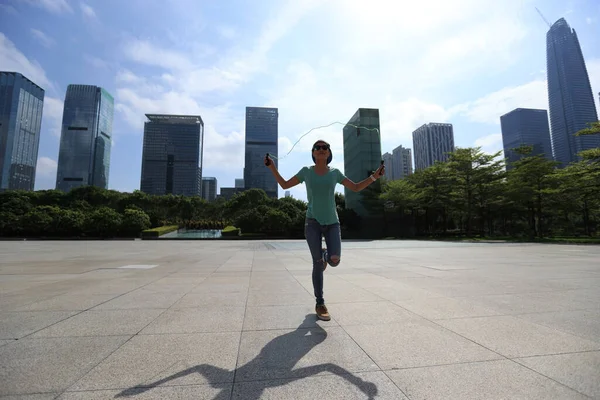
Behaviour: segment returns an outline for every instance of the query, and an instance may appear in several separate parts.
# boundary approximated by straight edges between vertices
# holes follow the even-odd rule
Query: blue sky
[[[236,0],[0,0],[0,70],[14,70],[22,73],[47,90],[35,189],[54,189],[64,94],[69,83],[92,84],[104,87],[116,98],[109,188],[124,191],[139,190],[144,113],[200,114],[205,122],[204,176],[216,176],[219,187],[233,187],[235,178],[243,176],[244,111],[246,106],[279,107],[280,157],[287,153],[295,141],[309,129],[336,121],[346,122],[359,107],[380,108],[383,153],[399,145],[412,148],[412,131],[425,122],[453,122],[456,146],[480,145],[489,152],[502,149],[499,116],[517,107],[547,108],[545,73],[545,36],[548,28],[534,9],[537,5],[551,23],[562,17],[577,31],[584,52],[596,103],[600,89],[600,4],[595,0],[509,0],[500,2],[477,0],[365,1],[351,0],[275,0],[251,2]],[[333,143],[334,165],[344,170],[340,124],[307,135],[280,163],[280,171],[286,179],[311,162],[309,147],[319,137]],[[306,199],[303,184],[291,190],[294,197]]]

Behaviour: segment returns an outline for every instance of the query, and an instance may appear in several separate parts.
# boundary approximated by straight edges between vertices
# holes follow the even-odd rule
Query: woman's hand
[[[266,154],[265,157],[264,161],[265,165],[266,166],[270,168],[274,166],[273,160],[272,160],[268,154]]]
[[[385,166],[383,163],[373,175],[374,178],[377,179],[381,178],[385,173]]]

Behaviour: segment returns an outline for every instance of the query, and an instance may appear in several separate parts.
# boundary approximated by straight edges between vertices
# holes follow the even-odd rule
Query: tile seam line
[[[233,398],[234,392],[233,388],[236,381],[237,373],[239,364],[239,360],[241,352],[242,339],[244,330],[244,324],[246,319],[248,307],[248,303],[251,284],[251,278],[255,260],[256,258],[256,250],[254,247],[252,254],[252,262],[250,268],[250,276],[248,286],[246,290],[246,299],[244,309],[244,313],[241,326],[239,333],[238,347],[233,374],[231,385],[231,389],[229,397],[230,400],[234,399]]]
[[[144,329],[167,311],[170,307],[165,309],[155,318],[148,324],[143,327],[138,333],[132,335],[119,346],[117,347],[105,357],[100,360],[73,381],[73,383],[66,388],[66,389],[59,393],[57,397],[61,396],[93,370],[110,357],[121,348],[135,337]],[[149,285],[159,280],[170,276],[176,273],[182,269],[180,268],[177,269],[160,277],[138,288],[132,290],[116,297],[108,301],[115,299],[139,289]],[[185,296],[189,291],[180,297]],[[200,284],[200,281],[194,288]],[[118,335],[121,336],[129,336],[127,335]],[[104,304],[105,302],[99,304]],[[194,289],[192,288],[190,291]]]
[[[589,398],[590,397],[571,387],[556,380],[540,372],[534,370],[516,361],[493,350],[484,345],[477,342],[476,341],[466,337],[461,334],[443,326],[428,318],[423,317],[397,304],[392,303],[412,314],[416,315],[445,330],[449,332],[453,333],[461,337],[466,340],[484,348],[489,351],[494,353],[505,359],[522,366],[530,370],[536,374],[543,376],[559,385],[574,391],[584,396]],[[365,290],[369,291],[368,289]]]

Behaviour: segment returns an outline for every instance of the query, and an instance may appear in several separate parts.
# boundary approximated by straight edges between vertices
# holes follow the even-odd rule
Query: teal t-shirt
[[[341,184],[346,177],[341,171],[335,168],[331,168],[323,175],[318,175],[314,170],[314,166],[309,167],[303,167],[296,175],[299,181],[306,184],[308,205],[306,217],[315,219],[322,225],[334,224],[339,222],[334,195],[336,184]]]

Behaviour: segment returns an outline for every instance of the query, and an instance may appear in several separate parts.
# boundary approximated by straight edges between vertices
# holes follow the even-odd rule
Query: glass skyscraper
[[[569,163],[578,160],[577,153],[583,150],[600,147],[600,139],[597,135],[579,136],[573,136],[577,131],[586,127],[588,123],[598,120],[596,108],[586,67],[576,32],[572,30],[563,17],[551,26],[546,36],[547,80],[551,130],[554,159],[564,167]]]
[[[358,128],[346,124],[343,129],[344,163],[344,174],[351,180],[357,183],[367,178],[380,167],[382,158],[381,147],[380,132],[361,128],[362,127],[371,129],[375,128],[380,129],[379,110],[375,109],[359,108],[347,123],[360,127]],[[359,216],[369,216],[369,211],[363,206],[362,199],[363,194],[359,192],[354,192],[344,187],[345,195],[346,208],[353,209]],[[389,171],[389,164],[387,168]]]
[[[74,188],[81,186],[95,186],[107,190],[109,181],[111,148],[112,144],[112,131],[114,107],[114,99],[107,91],[100,87],[92,85],[75,85],[71,84],[67,89],[64,105],[57,172],[56,189],[67,192]]]
[[[0,190],[34,190],[35,182],[36,166],[38,155],[43,107],[45,91],[20,73],[12,72],[0,72]]]
[[[547,110],[518,108],[500,117],[503,143],[504,155],[507,160],[506,170],[512,169],[511,163],[518,160],[522,157],[512,150],[522,145],[533,146],[533,151],[532,155],[542,155],[553,161]]]
[[[266,192],[269,197],[278,198],[278,185],[270,170],[264,166],[264,156],[268,153],[277,157],[278,153],[278,108],[252,107],[246,107],[245,134],[245,156],[244,183],[245,189],[257,188],[262,189]],[[277,166],[277,160],[273,159]]]
[[[444,123],[431,123],[423,125],[413,132],[413,144],[415,164],[415,170],[424,169],[433,165],[437,161],[443,162],[449,159],[448,153],[454,152],[454,141],[453,128],[452,124]]]
[[[215,200],[217,195],[217,177],[202,177],[202,197],[206,200],[210,202]]]
[[[169,194],[189,196],[202,196],[202,173],[204,126],[201,116],[179,115],[145,114],[149,121],[145,122],[144,133],[140,190],[151,195],[162,195]]]

